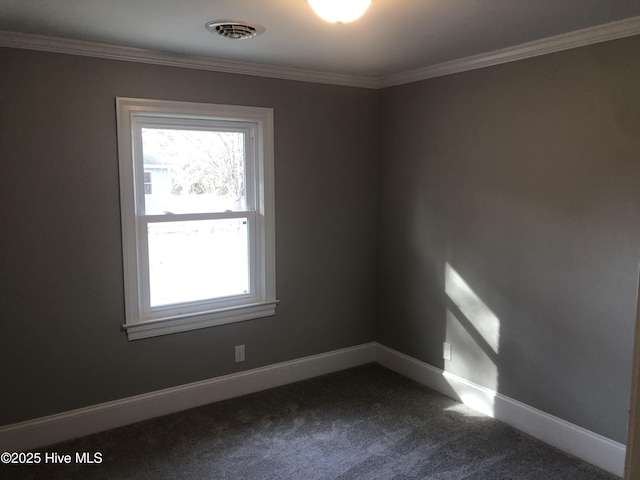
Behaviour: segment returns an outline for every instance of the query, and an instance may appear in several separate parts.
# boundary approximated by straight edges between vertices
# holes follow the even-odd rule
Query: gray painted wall
[[[1,281],[0,308],[1,315],[0,356],[3,371],[0,425],[7,424],[374,340],[376,223],[377,91],[191,70],[0,48],[0,200],[3,226],[0,230]],[[115,108],[115,96],[136,97],[273,107],[275,118],[277,293],[281,302],[274,317],[131,342],[120,329],[124,316]],[[246,344],[247,362],[235,365],[233,345]]]
[[[382,90],[380,95],[379,270],[377,341],[521,401],[620,442],[626,441],[626,431],[640,235],[640,36]],[[442,341],[453,343],[453,359],[445,365],[442,359]],[[459,274],[458,285],[445,282],[447,271]]]
[[[382,343],[618,441],[625,442],[640,231],[640,63],[640,36],[413,84],[374,91],[0,48],[0,201],[3,223],[0,235],[2,273],[0,358],[4,367],[1,425],[374,340]],[[115,96],[252,105],[275,108],[277,287],[281,302],[275,317],[132,342],[118,329],[124,318],[114,101]],[[233,364],[233,345],[247,344],[247,363]],[[446,271],[466,282],[448,289],[461,308],[447,296]],[[441,341],[453,343],[453,362],[442,363]]]

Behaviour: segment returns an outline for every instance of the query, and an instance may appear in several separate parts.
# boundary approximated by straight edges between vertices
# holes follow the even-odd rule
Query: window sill
[[[278,300],[222,309],[202,314],[168,318],[131,324],[124,324],[123,328],[127,333],[129,340],[134,340],[193,330],[214,326],[260,318],[274,315]]]

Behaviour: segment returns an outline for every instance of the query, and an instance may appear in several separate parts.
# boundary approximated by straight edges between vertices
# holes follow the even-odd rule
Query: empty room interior
[[[639,463],[627,446],[633,439],[633,377],[640,229],[640,2],[464,0],[373,0],[358,20],[323,19],[306,0],[106,1],[31,2],[0,0],[0,176],[2,279],[0,451],[14,453],[0,468],[8,472],[28,472],[26,452],[56,452],[57,444],[218,402],[228,415],[275,401],[270,389],[293,402],[298,381],[313,391],[331,378],[364,392],[387,392],[384,384],[444,394],[433,402],[459,401],[468,416],[474,410],[613,476],[640,479]],[[176,166],[149,163],[141,137],[160,128],[165,142],[178,128],[238,135],[245,173],[241,207],[221,207],[216,212],[150,215],[151,195],[161,191],[163,171],[173,175],[170,197],[207,199],[209,186],[178,184]],[[221,293],[155,303],[154,229],[192,222],[236,222],[240,234],[241,280],[220,273]],[[232,260],[227,237],[191,251],[197,273],[186,272],[180,259],[166,269],[168,298],[180,287],[189,294]],[[430,476],[390,474],[386,478],[484,478],[470,475]],[[57,458],[31,455],[40,471]],[[297,478],[263,471],[260,478]],[[339,478],[318,468],[314,478]],[[177,249],[191,250],[188,233]],[[346,398],[349,389],[339,383],[334,390]],[[119,460],[105,456],[97,469]]]

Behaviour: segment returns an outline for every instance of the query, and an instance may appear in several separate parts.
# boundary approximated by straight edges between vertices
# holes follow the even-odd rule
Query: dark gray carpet
[[[101,452],[104,461],[98,465],[72,465],[2,466],[1,478],[24,479],[260,479],[322,480],[327,479],[464,479],[563,480],[612,479],[616,477],[561,452],[416,383],[376,365],[368,365],[337,373],[101,433],[39,450],[58,453]]]

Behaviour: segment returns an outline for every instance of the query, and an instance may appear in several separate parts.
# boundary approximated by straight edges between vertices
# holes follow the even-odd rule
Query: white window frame
[[[273,109],[266,108],[117,97],[116,102],[125,298],[125,322],[123,326],[130,340],[169,334],[274,315],[277,303],[275,288],[275,216],[273,129]],[[142,155],[138,132],[143,126],[153,125],[170,126],[201,126],[225,124],[246,133],[248,182],[246,187],[248,200],[247,212],[220,212],[213,214],[196,214],[170,215],[170,221],[227,218],[247,218],[249,227],[250,293],[245,295],[152,308],[149,304],[149,275],[145,267],[148,263],[146,224],[151,221],[169,221],[166,216],[148,215],[143,212],[144,198]]]

